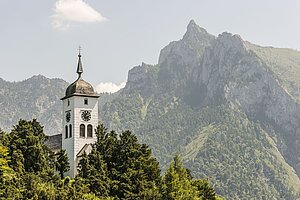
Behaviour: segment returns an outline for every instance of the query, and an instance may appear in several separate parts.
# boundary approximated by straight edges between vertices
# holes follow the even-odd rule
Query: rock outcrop
[[[198,105],[208,105],[212,103],[219,103],[225,100],[232,102],[237,103],[248,116],[251,120],[256,121],[273,126],[277,133],[274,139],[277,143],[279,149],[286,159],[295,169],[300,176],[300,160],[299,162],[300,148],[299,144],[300,136],[300,109],[299,105],[279,83],[265,63],[251,51],[246,48],[243,41],[238,35],[234,35],[227,33],[222,33],[210,47],[205,50],[201,63],[198,68],[198,75],[197,84],[199,88],[203,88],[200,95],[204,97]]]
[[[252,121],[259,121],[267,127],[271,126],[275,129],[277,134],[271,137],[277,142],[278,148],[285,158],[295,169],[300,177],[300,114],[300,109],[299,105],[281,85],[274,74],[263,60],[256,55],[253,51],[245,46],[245,43],[239,35],[234,35],[225,32],[219,35],[217,38],[208,33],[205,29],[201,28],[192,20],[187,27],[187,31],[181,40],[172,42],[161,50],[158,65],[154,66],[143,64],[130,70],[128,74],[128,81],[124,91],[128,92],[133,91],[138,92],[145,96],[152,94],[169,92],[174,94],[193,106],[198,107],[221,104],[225,101],[231,102],[239,106],[247,115]]]

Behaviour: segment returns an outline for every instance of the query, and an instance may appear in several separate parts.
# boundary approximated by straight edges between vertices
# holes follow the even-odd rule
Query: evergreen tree
[[[208,180],[198,179],[195,180],[194,181],[189,169],[184,168],[180,158],[177,154],[173,160],[166,172],[163,178],[163,183],[161,187],[162,199],[179,200],[191,199],[195,200],[199,199],[212,200],[217,200],[215,199],[221,200],[223,197],[216,196],[216,192],[214,190],[210,185]]]
[[[93,149],[91,153],[88,156],[84,151],[84,153],[79,163],[78,168],[78,177],[83,178],[84,182],[89,188],[91,192],[100,197],[108,197],[109,193],[109,179],[107,176],[107,169],[103,159],[99,152],[95,151],[95,149]]]
[[[45,139],[45,135],[43,132],[43,128],[34,118],[32,121],[20,120],[18,124],[14,128],[11,132],[9,136],[10,144],[10,154],[14,156],[11,158],[16,157],[18,161],[12,163],[17,164],[16,162],[22,162],[25,172],[40,172],[48,168],[47,159],[47,148],[44,143]]]
[[[211,187],[209,182],[208,180],[200,179],[196,179],[198,180],[193,180],[192,183],[193,186],[196,187],[196,188],[198,192],[198,197],[203,198],[201,199],[214,200],[217,198],[215,190]]]
[[[118,135],[113,131],[109,132],[103,125],[98,126],[96,133],[98,138],[89,155],[84,152],[79,162],[78,169],[78,174],[73,180],[68,177],[63,178],[63,173],[69,170],[69,165],[65,150],[62,150],[55,154],[44,145],[45,137],[42,126],[35,120],[30,121],[20,120],[9,135],[0,131],[0,199],[58,199],[62,200],[75,199],[92,199],[96,200],[123,199],[213,199],[215,193],[206,180],[192,180],[191,172],[183,167],[179,157],[175,157],[174,160],[163,179],[162,185],[158,163],[152,155],[151,151],[147,145],[139,143],[136,137],[130,131],[126,131]],[[55,172],[55,168],[59,171],[60,177]],[[158,192],[162,191],[162,195]]]
[[[90,172],[90,168],[88,156],[84,150],[82,157],[80,159],[78,166],[78,176],[84,179],[88,179]]]
[[[8,144],[8,134],[2,130],[1,129],[0,127],[0,144],[4,145],[4,146]]]
[[[0,146],[0,183],[4,183],[6,180],[10,180],[12,177],[13,173],[13,169],[8,166],[9,162],[10,162],[8,154],[8,149],[4,146],[1,143]]]
[[[7,148],[1,144],[0,145],[0,199],[12,199],[20,196],[20,192],[18,191],[15,174],[12,168],[9,167],[9,162],[10,162]]]
[[[107,195],[122,199],[146,199],[158,197],[158,188],[160,181],[160,171],[156,159],[152,156],[151,151],[147,145],[139,144],[137,138],[129,131],[124,132],[118,137],[114,131],[108,132],[106,128],[101,123],[98,127],[96,132],[97,136],[97,140],[92,151],[88,156],[83,155],[79,165],[79,176],[85,179],[90,186],[90,190],[97,195],[103,196],[105,188],[109,188]],[[103,191],[102,194],[97,192],[99,189]]]
[[[55,164],[56,166],[56,170],[60,172],[59,173],[62,180],[64,177],[64,173],[69,171],[70,170],[70,166],[68,158],[66,152],[66,150],[60,150],[60,151],[56,153],[56,158],[57,156]]]
[[[176,155],[173,161],[170,165],[166,172],[166,173],[163,178],[163,184],[161,190],[162,195],[163,199],[174,200],[196,199],[201,199],[199,198],[198,197],[198,192],[194,186],[192,184],[191,176],[187,169],[183,167],[182,162],[179,157],[180,156]]]

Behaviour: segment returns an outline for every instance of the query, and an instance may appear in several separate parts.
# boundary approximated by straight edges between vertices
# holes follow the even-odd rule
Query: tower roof
[[[80,77],[83,72],[83,69],[81,60],[81,56],[80,51],[78,57],[79,57],[78,61],[77,72]]]
[[[100,97],[94,91],[94,90],[91,84],[82,79],[81,74],[82,76],[83,70],[81,59],[81,55],[79,50],[78,61],[77,69],[78,77],[76,81],[75,81],[67,87],[65,94],[65,97],[62,98],[62,100],[68,98],[72,96],[82,96],[97,97],[95,98]]]

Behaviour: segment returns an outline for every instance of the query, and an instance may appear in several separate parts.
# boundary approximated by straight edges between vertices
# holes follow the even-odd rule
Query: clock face
[[[83,111],[81,114],[81,118],[85,121],[89,121],[91,118],[91,112],[89,111]]]
[[[69,122],[71,118],[71,113],[69,112],[67,112],[65,118],[66,116],[66,122]]]

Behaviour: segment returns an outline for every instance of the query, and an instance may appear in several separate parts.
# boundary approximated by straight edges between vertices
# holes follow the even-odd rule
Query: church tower
[[[68,86],[65,93],[65,97],[61,98],[63,102],[63,118],[62,122],[63,126],[62,137],[62,149],[65,149],[69,159],[70,167],[70,171],[66,174],[73,178],[77,172],[77,166],[81,156],[84,151],[88,154],[91,150],[91,146],[96,140],[95,128],[98,126],[98,100],[99,96],[94,91],[92,85],[82,79],[83,70],[80,51],[79,50],[77,72],[78,76],[77,80]]]

